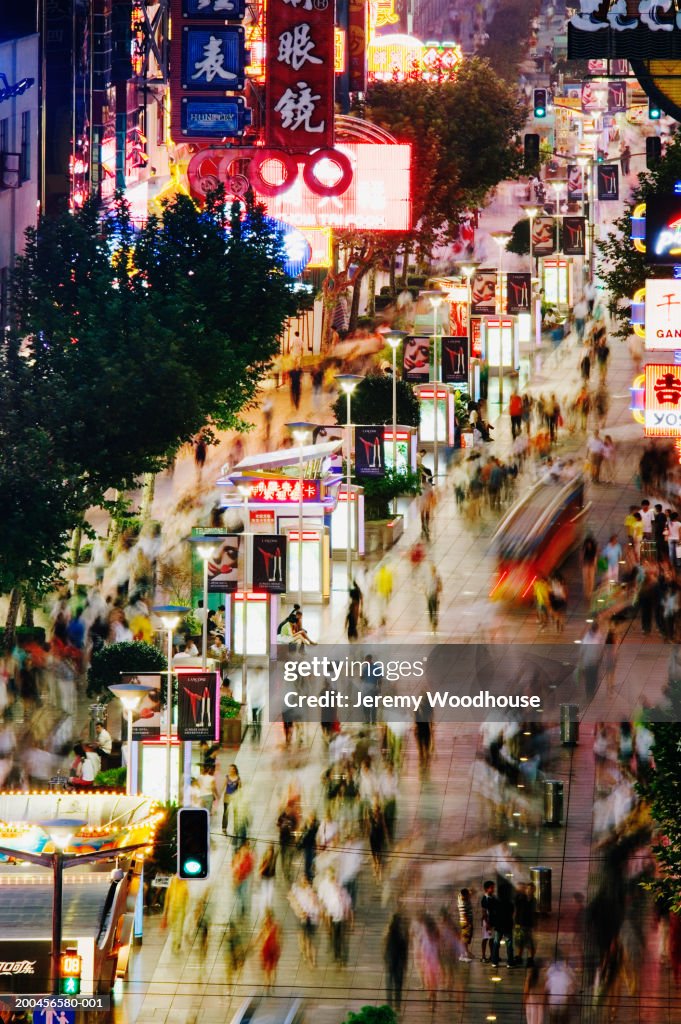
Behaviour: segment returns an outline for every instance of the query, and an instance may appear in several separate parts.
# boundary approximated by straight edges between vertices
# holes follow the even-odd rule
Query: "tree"
[[[524,126],[525,112],[517,97],[517,88],[503,81],[487,61],[474,58],[461,63],[454,81],[439,83],[417,81],[372,83],[367,92],[365,117],[389,130],[398,140],[412,143],[412,187],[413,223],[418,226],[418,244],[427,255],[435,242],[453,238],[462,214],[483,204],[490,189],[502,180],[517,176],[523,162],[517,139]]]
[[[364,1006],[357,1012],[349,1012],[344,1024],[397,1024],[397,1017],[393,1009],[387,1005],[380,1006]]]
[[[519,255],[529,254],[530,234],[530,223],[529,218],[522,218],[514,224],[511,230],[511,237],[506,246],[506,251]]]
[[[621,326],[615,335],[624,339],[631,334],[630,317],[630,305],[635,292],[645,286],[646,278],[669,277],[667,268],[647,266],[645,254],[637,250],[632,241],[632,213],[637,204],[644,203],[655,195],[673,195],[675,183],[681,179],[681,134],[677,133],[671,139],[660,162],[652,169],[641,173],[632,194],[632,201],[627,204],[624,215],[614,221],[613,229],[605,239],[597,243],[599,274],[609,295],[609,308]]]
[[[392,424],[392,377],[386,374],[373,373],[365,377],[356,389],[352,397],[352,418],[354,423],[363,424]],[[420,409],[418,400],[411,385],[407,382],[398,379],[396,388],[397,408],[397,423],[408,426],[418,426],[420,421]],[[340,395],[332,407],[337,423],[342,425],[346,423],[346,399],[344,395]]]
[[[143,673],[148,672],[161,673],[167,669],[167,659],[157,647],[141,641],[131,641],[106,645],[93,652],[88,673],[87,695],[106,701],[113,697],[108,687],[121,681],[121,673]]]
[[[217,191],[200,210],[186,195],[168,202],[160,219],[152,217],[140,232],[134,232],[126,202],[119,197],[110,216],[102,223],[94,206],[53,218],[45,218],[29,233],[12,281],[10,330],[0,358],[0,476],[11,511],[10,529],[0,533],[0,586],[4,592],[24,586],[44,588],[59,565],[68,536],[91,505],[104,505],[107,490],[133,487],[140,475],[163,469],[175,450],[208,422],[222,428],[238,425],[240,411],[255,398],[260,377],[278,348],[277,339],[285,319],[297,310],[297,302],[284,269],[282,238],[270,228],[261,206],[234,204],[227,215],[222,192]]]

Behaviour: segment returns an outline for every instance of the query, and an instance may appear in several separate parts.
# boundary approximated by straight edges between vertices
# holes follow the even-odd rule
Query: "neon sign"
[[[2,85],[0,88],[0,103],[24,94],[29,88],[33,86],[35,82],[35,78],[27,77],[22,79],[12,85],[11,86],[5,74],[0,72],[0,81]]]
[[[253,481],[250,486],[249,500],[261,502],[278,504],[285,503],[298,503],[300,499],[300,481],[286,478],[264,478]],[[303,483],[303,501],[320,502],[320,481],[306,480]]]
[[[644,431],[647,436],[681,436],[681,366],[648,364],[645,369],[645,396]]]

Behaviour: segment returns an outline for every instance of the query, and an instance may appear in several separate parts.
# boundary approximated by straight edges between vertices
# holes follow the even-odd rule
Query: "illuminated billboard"
[[[647,279],[645,290],[645,348],[671,351],[681,348],[681,281],[673,279]]]
[[[648,436],[658,436],[677,437],[681,436],[681,366],[673,364],[648,364],[645,368],[645,398],[644,433]]]
[[[645,212],[645,239],[646,263],[653,265],[673,265],[681,263],[681,196],[653,196],[646,201]]]

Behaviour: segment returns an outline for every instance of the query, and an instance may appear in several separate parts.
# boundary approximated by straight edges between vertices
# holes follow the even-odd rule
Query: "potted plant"
[[[220,699],[221,741],[222,746],[236,746],[240,745],[242,737],[241,704],[231,696],[227,695],[222,695]]]

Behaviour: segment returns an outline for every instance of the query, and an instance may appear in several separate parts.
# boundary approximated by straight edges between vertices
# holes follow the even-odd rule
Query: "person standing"
[[[481,900],[482,922],[481,959],[483,963],[488,963],[494,955],[494,936],[497,923],[498,907],[498,900],[495,893],[495,884],[492,880],[484,881],[483,890],[484,894]],[[487,956],[489,942],[490,957]]]
[[[598,621],[595,617],[581,641],[580,652],[579,668],[584,680],[587,700],[591,700],[595,694],[598,687],[598,679],[604,638],[600,630]]]
[[[668,547],[666,538],[667,534],[667,517],[663,511],[662,504],[655,504],[653,520],[653,538],[655,545],[657,561],[662,562],[666,558]]]
[[[610,539],[607,545],[603,548],[602,555],[605,559],[607,564],[607,579],[610,584],[617,584],[619,577],[619,565],[623,555],[622,547],[618,540],[617,534],[613,534]]]
[[[241,778],[236,764],[231,764],[228,770],[223,797],[222,833],[226,836],[228,832],[229,806],[232,798],[241,786]]]
[[[426,587],[426,593],[428,614],[431,627],[433,633],[437,632],[439,619],[439,607],[443,586],[441,577],[438,573],[434,563],[430,564],[430,575]]]
[[[470,892],[468,888],[462,888],[459,892],[457,898],[457,907],[459,922],[459,930],[461,939],[465,952],[461,957],[461,961],[468,962],[472,961],[471,948],[474,928],[473,909]],[[484,947],[483,949],[483,960],[484,958]]]
[[[585,601],[589,603],[591,599],[594,589],[598,553],[596,540],[590,532],[586,537],[582,545],[581,556],[583,593]]]
[[[516,388],[514,388],[509,404],[509,413],[511,424],[512,438],[515,439],[521,433],[522,425],[523,401]]]
[[[172,950],[176,955],[181,949],[185,922],[189,901],[189,890],[187,881],[174,874],[171,878],[166,892],[163,915],[161,924],[163,928],[169,927],[172,940]]]
[[[527,953],[527,967],[531,967],[534,963],[536,948],[534,934],[537,918],[537,905],[534,885],[531,883],[518,885],[518,892],[515,899],[514,912],[514,939],[515,951],[520,963],[522,963],[523,953]]]
[[[603,443],[600,437],[597,429],[587,443],[587,448],[591,478],[594,483],[600,483],[600,475],[603,458]]]
[[[495,920],[494,937],[492,941],[492,965],[498,968],[501,941],[505,940],[507,959],[507,968],[511,969],[514,965],[513,931],[514,921],[514,909],[510,894],[510,887],[505,887],[503,893],[500,891],[497,901]]]
[[[401,1010],[403,985],[408,961],[409,949],[409,930],[407,920],[400,910],[393,913],[384,937],[383,954],[386,977],[386,994],[387,1002],[398,1014]]]
[[[346,628],[348,641],[352,642],[359,638],[359,628],[361,620],[363,605],[363,597],[362,592],[356,580],[353,580],[353,584],[349,590],[349,605],[346,617]]]

